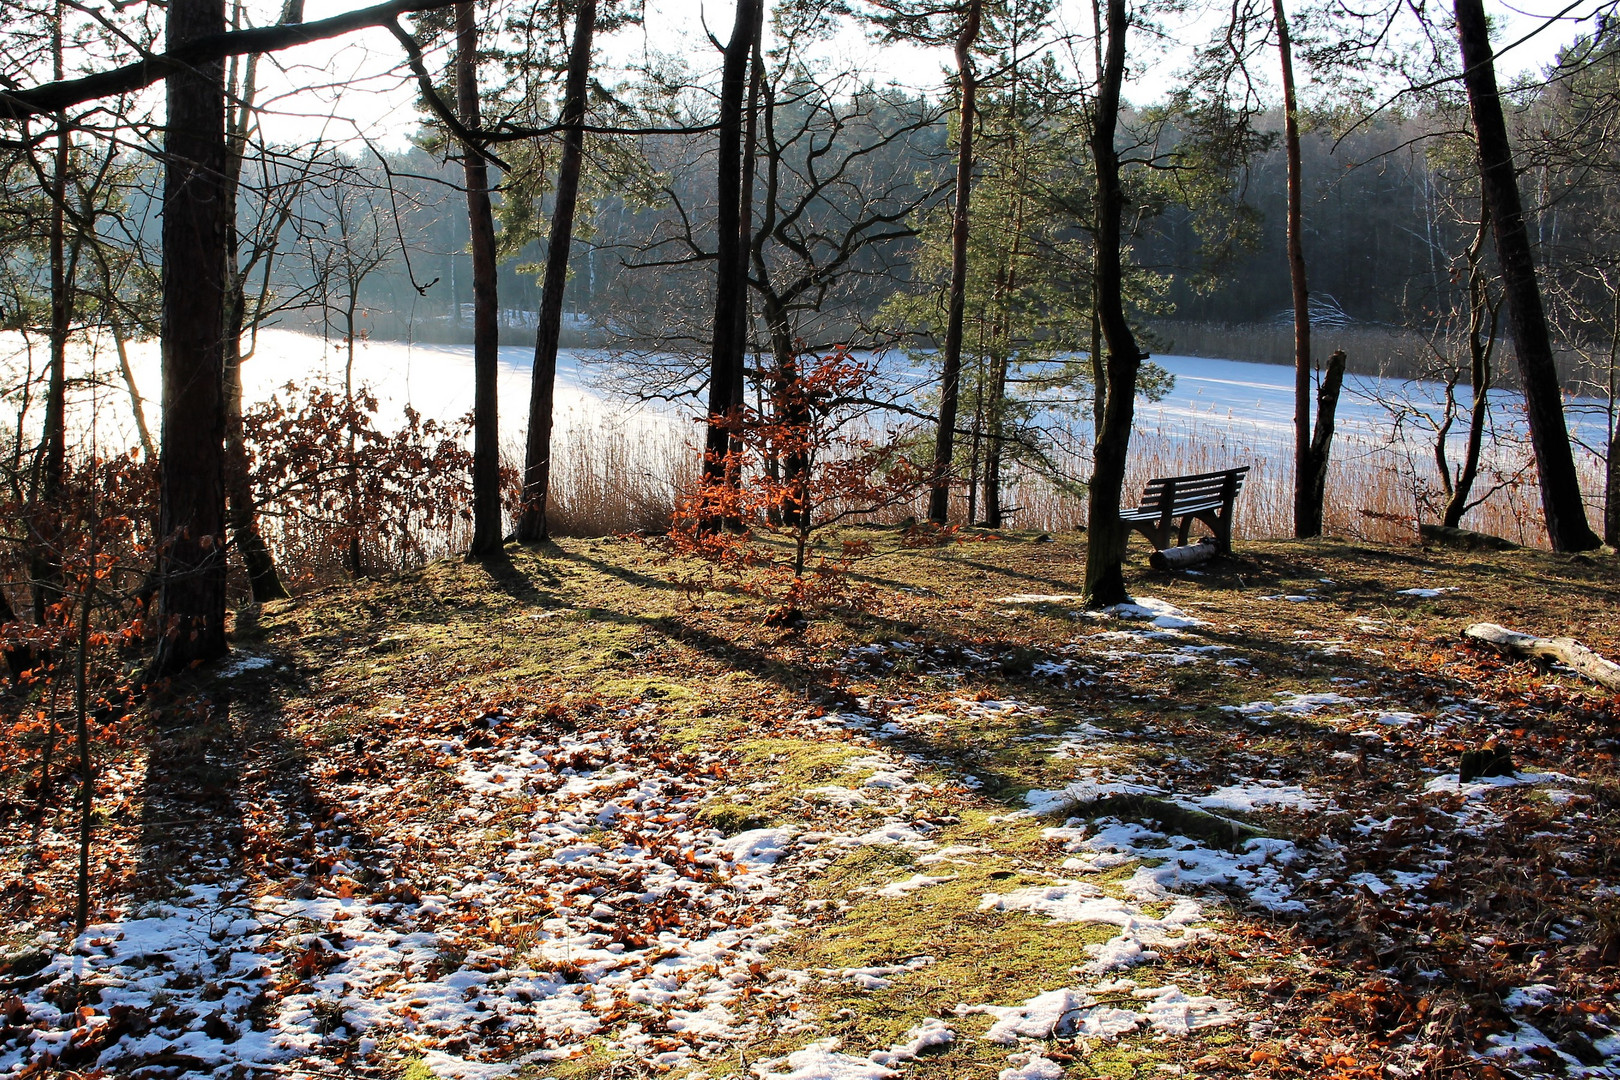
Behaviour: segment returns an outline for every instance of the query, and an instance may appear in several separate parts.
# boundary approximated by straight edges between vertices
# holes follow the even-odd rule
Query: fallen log
[[[1620,665],[1610,661],[1570,638],[1543,638],[1507,629],[1497,624],[1481,623],[1468,627],[1464,632],[1465,638],[1484,644],[1504,654],[1524,659],[1552,660],[1565,664],[1587,679],[1620,694]]]
[[[1422,523],[1419,527],[1420,539],[1424,542],[1468,551],[1481,550],[1517,550],[1521,545],[1504,538],[1440,524]]]
[[[1219,553],[1220,545],[1211,538],[1206,538],[1197,544],[1174,547],[1154,551],[1149,558],[1150,564],[1154,569],[1163,570],[1183,569],[1209,561]]]

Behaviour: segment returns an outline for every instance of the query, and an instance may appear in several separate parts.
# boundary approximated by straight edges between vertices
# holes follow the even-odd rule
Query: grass
[[[953,1015],[957,1004],[1016,1004],[1043,990],[1079,984],[1073,970],[1118,928],[979,909],[983,895],[1051,881],[1065,853],[1041,829],[1062,821],[1006,818],[1028,789],[1063,787],[1083,769],[1103,766],[1195,794],[1249,775],[1306,785],[1358,810],[1341,815],[1241,814],[1255,830],[1304,842],[1320,835],[1346,850],[1343,874],[1408,865],[1414,850],[1354,831],[1355,814],[1417,815],[1431,770],[1454,768],[1457,749],[1496,735],[1512,738],[1519,763],[1592,778],[1581,827],[1533,850],[1512,837],[1559,830],[1571,811],[1534,791],[1513,803],[1512,833],[1459,846],[1445,925],[1365,896],[1350,903],[1323,885],[1308,921],[1281,919],[1209,896],[1205,907],[1222,940],[1177,952],[1138,978],[1224,996],[1283,1026],[1273,1040],[1288,1067],[1324,1075],[1331,1044],[1376,1060],[1394,1022],[1367,1006],[1380,971],[1444,970],[1445,986],[1410,985],[1487,1024],[1481,1000],[1532,980],[1558,981],[1577,996],[1615,979],[1602,920],[1582,897],[1612,876],[1605,854],[1620,837],[1612,702],[1560,677],[1469,653],[1456,640],[1461,625],[1483,619],[1539,633],[1572,635],[1608,655],[1620,655],[1620,571],[1611,555],[1570,559],[1533,551],[1461,554],[1346,540],[1245,542],[1198,578],[1149,572],[1139,544],[1127,572],[1134,590],[1166,599],[1209,623],[1199,641],[1230,646],[1243,665],[1153,663],[1141,643],[1090,640],[1098,628],[1063,603],[1012,608],[993,600],[1014,592],[1078,592],[1081,536],[975,532],[951,548],[902,549],[891,531],[863,530],[878,552],[857,568],[879,591],[872,611],[818,617],[801,633],[763,627],[758,604],[725,593],[691,594],[672,587],[659,553],[633,541],[564,539],[535,549],[508,548],[508,565],[442,561],[411,572],[264,606],[251,621],[252,645],[287,662],[237,684],[238,724],[282,723],[286,736],[257,744],[255,765],[299,745],[355,770],[381,754],[387,782],[408,785],[439,829],[399,856],[412,873],[431,881],[436,845],[497,854],[510,823],[456,824],[458,784],[427,748],[403,746],[398,714],[470,720],[505,701],[555,707],[565,714],[651,701],[646,717],[670,747],[723,763],[729,791],[697,808],[699,820],[723,833],[798,822],[854,833],[865,813],[817,807],[811,788],[860,784],[870,748],[806,733],[805,720],[830,711],[900,707],[939,718],[888,743],[935,792],[919,796],[908,810],[939,829],[939,842],[987,849],[967,862],[920,866],[909,851],[873,846],[844,852],[791,887],[812,918],[771,952],[772,967],[807,971],[881,965],[929,954],[936,961],[870,993],[833,978],[812,979],[796,1005],[820,1037],[839,1036],[852,1054],[889,1046],[924,1017],[945,1017],[959,1039],[907,1069],[923,1076],[980,1080],[1006,1066],[1007,1049],[980,1040],[990,1018]],[[1160,1064],[1209,1075],[1251,1075],[1250,1044],[1241,1027],[1170,1040],[1048,1045],[1072,1078],[1161,1076]],[[1333,717],[1282,718],[1264,728],[1222,707],[1326,689],[1433,716],[1468,700],[1486,703],[1437,738],[1392,734],[1380,750]],[[1150,797],[1074,810],[1149,821],[1224,844],[1229,826]],[[607,1034],[544,1074],[581,1080],[632,1071]],[[1475,964],[1470,941],[1527,934],[1550,919],[1569,926],[1568,940]],[[740,1074],[809,1040],[766,1028],[708,1074]],[[1082,723],[1143,737],[1060,759],[1046,738]],[[853,646],[911,641],[919,648],[891,668],[842,665]],[[52,919],[49,898],[25,902],[5,891],[4,923],[37,929]],[[891,900],[861,892],[920,872],[953,879]],[[1071,658],[1085,676],[1059,684],[1033,673],[1037,660]],[[110,880],[135,870],[113,823],[106,827]],[[1547,864],[1533,903],[1502,883]],[[1417,583],[1458,588],[1431,602],[1396,595]],[[968,702],[1014,698],[1030,708],[976,712]],[[1135,870],[1129,865],[1089,880],[1112,892]],[[246,771],[242,800],[272,781]],[[405,1057],[401,1075],[423,1080],[425,1065]],[[1302,604],[1258,599],[1288,593],[1318,597]],[[967,772],[984,782],[970,793],[955,784]],[[12,861],[0,886],[15,885],[22,867]]]

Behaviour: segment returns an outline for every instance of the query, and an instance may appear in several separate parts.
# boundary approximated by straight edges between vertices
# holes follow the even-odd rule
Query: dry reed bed
[[[657,533],[667,529],[677,496],[697,481],[699,457],[696,429],[633,423],[622,418],[569,415],[557,431],[550,522],[553,535],[577,537]],[[1329,535],[1386,543],[1410,543],[1416,539],[1416,522],[1438,520],[1440,500],[1437,470],[1423,443],[1394,444],[1353,435],[1335,442],[1324,525]],[[1252,467],[1236,509],[1234,535],[1241,539],[1291,536],[1293,473],[1288,446],[1227,431],[1201,428],[1195,431],[1139,431],[1133,438],[1126,482],[1126,502],[1132,502],[1150,477],[1206,472],[1248,463]],[[1464,526],[1542,548],[1546,545],[1534,472],[1524,444],[1505,442],[1495,445],[1477,491],[1495,490],[1464,518]],[[1085,494],[1023,469],[1012,473],[1003,498],[1009,528],[1069,531],[1086,523]],[[462,551],[470,540],[470,525],[460,521],[449,528],[421,529],[414,537],[371,537],[372,570],[404,568]],[[286,532],[269,522],[270,537],[294,575],[294,588],[311,588],[348,576],[330,540],[313,532]],[[1583,482],[1595,509],[1601,485],[1600,463],[1589,455],[1581,456]],[[873,519],[888,524],[926,513],[922,495]],[[1090,465],[1082,455],[1062,464],[1070,476],[1086,476]],[[519,446],[507,446],[505,457],[514,468],[522,461]],[[959,493],[952,513],[965,514],[966,499]]]
[[[649,430],[608,424],[570,427],[560,440],[553,490],[557,508],[551,521],[557,535],[586,536],[656,531],[666,526],[676,493],[689,487],[697,477],[698,451],[695,439],[669,429]],[[1330,534],[1383,542],[1407,542],[1416,538],[1416,521],[1437,519],[1438,474],[1423,447],[1398,448],[1365,439],[1345,438],[1336,442],[1330,473],[1325,525]],[[1235,531],[1240,538],[1291,536],[1293,472],[1286,447],[1227,433],[1137,432],[1127,473],[1127,501],[1135,496],[1150,477],[1205,472],[1248,463],[1252,468],[1236,510]],[[1545,543],[1533,470],[1527,468],[1527,448],[1509,443],[1495,448],[1494,475],[1481,476],[1479,493],[1499,480],[1502,485],[1463,520],[1468,527],[1539,547]],[[1012,477],[1003,504],[1014,509],[1009,524],[1020,529],[1067,530],[1085,524],[1085,498],[1025,470]],[[1596,460],[1582,456],[1583,482],[1594,499],[1602,484]],[[923,502],[919,499],[884,516],[892,520],[921,515]],[[1086,475],[1086,461],[1066,462],[1066,473]],[[965,498],[958,497],[952,511],[965,513]]]

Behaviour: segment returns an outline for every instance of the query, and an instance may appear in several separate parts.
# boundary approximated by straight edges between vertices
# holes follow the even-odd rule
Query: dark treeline
[[[1327,121],[1302,139],[1307,189],[1304,205],[1305,240],[1320,317],[1427,330],[1460,300],[1450,262],[1470,240],[1474,226],[1447,213],[1456,176],[1433,158],[1423,136],[1443,129],[1444,117],[1420,116],[1369,124],[1341,142]],[[668,320],[692,316],[691,290],[707,288],[703,265],[690,254],[712,239],[700,211],[713,196],[702,161],[711,150],[700,136],[661,136],[641,141],[645,183],[662,182],[644,201],[617,194],[613,178],[599,177],[582,210],[582,241],[573,246],[567,307],[572,344],[595,343],[638,339],[667,346],[686,338],[695,349],[706,339],[702,323],[671,333]],[[373,337],[438,342],[471,341],[471,271],[466,217],[454,212],[459,183],[454,166],[433,153],[414,150],[350,162],[355,176],[372,189],[362,213],[378,216],[377,246],[385,259],[361,282],[362,328]],[[1286,322],[1291,318],[1283,216],[1286,183],[1282,147],[1275,143],[1246,163],[1233,210],[1247,230],[1240,243],[1217,256],[1200,230],[1201,210],[1168,200],[1143,222],[1132,252],[1138,266],[1163,278],[1152,312],[1160,319],[1224,323]],[[847,281],[824,301],[826,321],[856,336],[894,291],[912,280],[918,244],[908,237],[861,255],[859,280]],[[931,119],[869,164],[868,169],[940,181],[949,170],[949,131],[942,110],[928,101],[895,97],[881,103],[893,126]],[[540,298],[539,272],[547,251],[543,234],[504,248],[500,271],[503,341],[528,344]],[[278,271],[278,292],[300,297],[299,312],[278,320],[307,329],[321,326],[323,262],[306,256],[287,259]],[[306,190],[296,212],[312,235],[343,238],[329,196]],[[1538,216],[1538,236],[1549,246],[1569,239],[1576,215],[1560,205]],[[809,208],[813,218],[841,214],[825,195]],[[130,195],[131,213],[139,216],[147,192],[137,187]],[[1260,119],[1261,131],[1274,135],[1281,118],[1272,113]],[[542,218],[550,208],[549,196],[524,214]]]
[[[1434,152],[1432,138],[1449,132],[1445,116],[1422,115],[1367,124],[1341,141],[1329,117],[1303,137],[1305,247],[1318,319],[1430,331],[1461,303],[1467,291],[1452,267],[1473,236],[1474,224],[1456,211],[1457,165]],[[359,327],[373,338],[463,343],[471,341],[471,272],[466,216],[454,212],[459,183],[454,166],[431,152],[417,149],[348,163],[365,188],[363,237],[346,238],[329,194],[305,190],[295,212],[307,234],[303,248],[282,261],[275,274],[278,294],[299,299],[273,322],[342,335],[342,327],[324,313],[343,290],[318,250],[323,243],[373,243],[382,259],[361,281]],[[641,344],[696,353],[706,347],[706,329],[690,297],[707,289],[704,261],[691,255],[713,239],[702,210],[712,197],[702,136],[641,139],[638,185],[660,185],[629,199],[619,190],[626,177],[591,177],[570,262],[565,344]],[[1284,214],[1286,178],[1281,144],[1274,141],[1248,161],[1234,189],[1233,215],[1243,220],[1244,236],[1227,251],[1213,252],[1199,225],[1209,211],[1168,200],[1143,220],[1132,250],[1136,264],[1161,279],[1147,314],[1159,322],[1287,324],[1291,319]],[[947,179],[950,135],[943,110],[931,102],[871,92],[872,124],[919,125],[866,164],[867,174],[905,175],[918,190],[891,192],[896,206],[927,207],[920,178]],[[890,295],[914,279],[919,242],[910,236],[862,251],[848,276],[822,300],[822,344],[859,339]],[[503,343],[528,344],[539,306],[546,241],[507,212],[500,280]],[[1537,193],[1556,197],[1534,216],[1534,231],[1550,268],[1577,248],[1589,252],[1602,244],[1604,234],[1584,228],[1606,210],[1601,191],[1559,192],[1553,170],[1537,168],[1528,173]],[[1607,340],[1607,325],[1576,316],[1565,323],[1587,345]],[[811,221],[836,220],[848,212],[824,193],[808,200]],[[144,218],[145,184],[137,184],[129,194],[131,217]],[[1258,121],[1262,133],[1275,136],[1281,117],[1271,112]],[[549,195],[523,214],[541,220],[550,208]],[[1586,308],[1596,301],[1590,285],[1573,284]]]

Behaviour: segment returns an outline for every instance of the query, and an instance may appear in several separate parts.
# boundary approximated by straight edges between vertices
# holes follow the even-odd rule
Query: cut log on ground
[[[1464,550],[1517,550],[1521,545],[1501,537],[1443,525],[1426,523],[1418,525],[1422,542]]]
[[[1187,568],[1212,560],[1220,551],[1220,544],[1213,539],[1206,538],[1197,544],[1173,547],[1154,551],[1150,556],[1150,565],[1157,570],[1174,570]]]
[[[1470,626],[1464,633],[1465,638],[1485,644],[1504,654],[1525,659],[1553,660],[1565,664],[1582,676],[1614,692],[1620,693],[1620,665],[1610,661],[1570,638],[1543,638],[1511,630],[1495,624],[1481,623]]]

